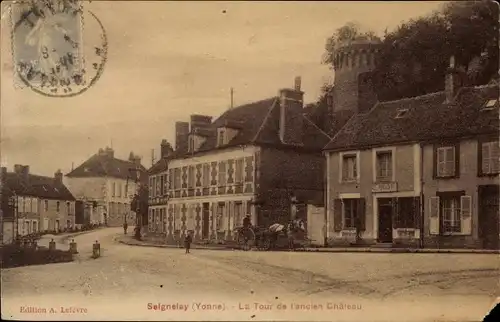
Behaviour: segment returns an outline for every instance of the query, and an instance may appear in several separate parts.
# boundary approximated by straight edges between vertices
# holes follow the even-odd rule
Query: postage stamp
[[[98,80],[103,70],[107,55],[107,40],[104,28],[98,18],[91,12],[84,9],[84,2],[76,0],[50,0],[32,1],[18,1],[12,4],[11,14],[12,26],[12,43],[13,63],[15,67],[15,80],[23,87],[28,87],[36,92],[47,96],[60,97],[74,96],[84,92]],[[85,33],[98,33],[100,37],[86,37]],[[92,43],[86,43],[90,38]],[[85,29],[86,25],[93,26]]]

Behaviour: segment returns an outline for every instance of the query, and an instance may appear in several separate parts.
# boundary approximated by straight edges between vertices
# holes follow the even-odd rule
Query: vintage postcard
[[[1,318],[7,320],[265,321],[500,321],[499,256],[500,252],[499,39],[499,6],[493,1],[364,2],[9,0],[1,2],[0,188]]]

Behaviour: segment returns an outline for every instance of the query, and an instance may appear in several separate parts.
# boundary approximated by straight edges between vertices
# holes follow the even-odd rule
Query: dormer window
[[[226,144],[226,129],[224,128],[219,128],[217,134],[217,138],[218,146],[224,146],[222,145]]]
[[[487,110],[494,109],[497,104],[498,100],[496,99],[491,99],[487,101],[486,101],[483,107],[484,110]]]
[[[406,116],[409,110],[407,109],[399,109],[397,112],[395,119],[396,117],[396,119],[403,118]]]

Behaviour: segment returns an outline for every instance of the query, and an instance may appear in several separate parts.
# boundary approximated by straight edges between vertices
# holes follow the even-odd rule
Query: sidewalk
[[[426,249],[404,248],[390,248],[368,247],[319,247],[317,248],[302,248],[294,250],[297,252],[315,252],[332,253],[353,252],[376,253],[467,253],[490,254],[500,254],[500,250],[467,249]],[[115,241],[126,245],[146,247],[171,248],[182,248],[182,246],[161,244],[144,241],[138,241],[130,236],[125,236],[116,236]],[[235,250],[239,249],[231,245],[202,245],[192,244],[190,248],[195,249],[220,250]]]
[[[146,247],[169,248],[183,248],[183,245],[162,244],[145,241],[139,241],[134,238],[130,235],[125,236],[123,235],[118,235],[113,239],[117,242],[128,245],[135,246]],[[232,250],[236,248],[231,245],[202,245],[191,243],[191,249],[196,249],[217,250]]]

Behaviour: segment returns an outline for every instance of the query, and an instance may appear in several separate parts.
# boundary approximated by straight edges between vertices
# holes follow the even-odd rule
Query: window
[[[241,184],[243,183],[244,159],[238,159],[236,160],[235,171],[235,183],[237,184]]]
[[[47,212],[48,210],[48,200],[44,200],[44,211]]]
[[[343,213],[344,217],[343,224],[343,229],[354,229],[356,226],[355,220],[357,212],[358,199],[343,199]]]
[[[203,164],[203,175],[202,173],[203,186],[204,188],[208,188],[210,185],[210,164],[206,163],[208,164]]]
[[[194,139],[193,135],[190,135],[189,138],[189,150],[190,152],[194,152],[195,151],[194,146]]]
[[[357,159],[355,154],[351,154],[347,155],[344,155],[342,159],[342,181],[356,181],[357,179]]]
[[[498,100],[496,99],[493,99],[486,101],[483,107],[484,110],[494,109],[496,104]]]
[[[180,168],[176,168],[175,170],[174,168],[174,189],[176,190],[181,188],[181,170]]]
[[[218,146],[221,146],[225,144],[225,129],[223,128],[219,128],[218,133]]]
[[[153,189],[153,182],[152,177],[149,177],[149,191],[152,191]]]
[[[112,183],[112,197],[115,197],[116,183]]]
[[[242,226],[242,208],[243,204],[240,202],[234,204],[234,227],[237,227]]]
[[[219,186],[222,186],[226,185],[226,169],[225,162],[220,162],[219,165],[218,178],[218,182]]]
[[[67,214],[71,214],[71,207],[70,202],[66,202],[67,212]]]
[[[36,221],[32,221],[32,232],[35,233],[38,231],[38,222]]]
[[[439,147],[437,150],[437,177],[445,177],[454,176],[456,171],[455,166],[455,147],[451,146],[445,147]]]
[[[117,192],[118,197],[122,197],[122,186],[119,182],[117,185],[118,194]]]
[[[224,204],[218,204],[217,207],[216,229],[217,231],[221,231],[224,230],[223,227],[223,218],[224,208]]]
[[[461,233],[461,220],[460,197],[450,197],[446,198],[442,197],[441,200],[441,212],[443,215],[442,219],[443,229],[443,233],[447,234],[456,233]]]
[[[485,142],[481,144],[481,173],[486,174],[495,174],[499,173],[500,167],[499,141],[494,141],[492,142]]]
[[[165,179],[163,175],[161,175],[160,178],[160,187],[161,195],[165,194],[164,193],[164,189],[165,181],[164,181]]]
[[[399,109],[397,112],[395,119],[396,117],[396,119],[405,117],[407,114],[409,110],[407,109]]]
[[[188,187],[189,189],[193,189],[195,185],[195,170],[194,166],[189,166],[188,171]]]
[[[393,172],[392,165],[392,152],[390,151],[386,151],[382,152],[377,152],[376,157],[376,180],[377,182],[382,181],[392,181],[392,176]]]
[[[56,211],[59,212],[60,210],[60,203],[61,202],[57,201],[56,206]]]

